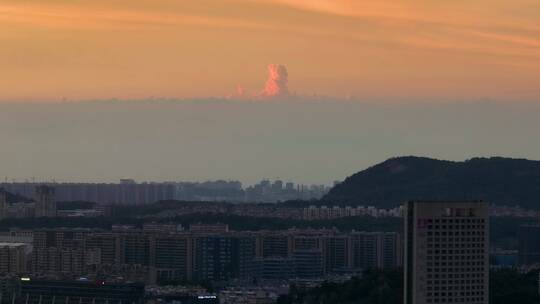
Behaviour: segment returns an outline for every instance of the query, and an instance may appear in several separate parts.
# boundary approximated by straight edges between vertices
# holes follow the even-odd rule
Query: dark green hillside
[[[393,158],[350,176],[343,182],[337,185],[322,199],[335,204],[372,205],[380,207],[393,207],[407,200],[418,199],[429,200],[433,199],[446,200],[473,199],[485,200],[493,204],[514,206],[519,205],[525,208],[534,209],[540,209],[540,161],[494,157],[495,158],[475,158],[462,162],[456,162],[409,156]]]

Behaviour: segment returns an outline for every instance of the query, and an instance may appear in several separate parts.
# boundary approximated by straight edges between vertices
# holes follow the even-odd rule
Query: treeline
[[[73,210],[82,209],[84,210],[93,209],[97,204],[93,202],[81,201],[60,201],[56,203],[57,205],[57,210]]]
[[[134,218],[106,217],[86,218],[82,217],[70,218],[61,218],[31,218],[15,219],[11,218],[2,220],[0,222],[0,231],[6,231],[12,228],[27,229],[52,228],[58,228],[62,227],[69,228],[95,228],[108,230],[111,229],[112,225],[132,225],[140,228],[144,222],[140,219]]]
[[[292,285],[289,294],[280,297],[276,303],[281,304],[351,304],[355,303],[370,304],[403,304],[403,274],[401,270],[385,271],[374,271],[366,271],[361,278],[355,278],[343,283],[325,283],[318,287],[307,290],[301,290]],[[508,269],[490,272],[490,304],[540,304],[540,296],[538,292],[538,271],[530,272],[525,275],[513,270]]]
[[[372,270],[364,272],[361,278],[356,277],[344,283],[324,283],[319,287],[307,290],[301,290],[292,285],[289,294],[278,298],[277,304],[351,304],[355,303],[370,304],[399,304],[403,303],[403,275],[401,270],[385,271]]]
[[[174,200],[163,200],[150,204],[134,206],[118,205],[114,207],[114,211],[118,214],[133,216],[145,216],[154,215],[166,210],[176,210],[184,208],[200,207],[204,206],[209,207],[217,207],[226,210],[232,210],[236,204],[229,202],[188,201]],[[289,201],[277,203],[246,203],[245,206],[260,207],[289,208],[303,208],[315,204],[315,201],[309,201],[295,200],[293,201]]]
[[[38,218],[16,219],[5,219],[0,222],[0,230],[5,230],[16,227],[23,229],[50,228],[65,227],[72,228],[76,227],[109,229],[114,225],[132,225],[138,228],[142,227],[144,223],[154,222],[161,223],[177,223],[182,225],[187,228],[190,224],[199,223],[219,223],[228,224],[230,229],[239,231],[248,230],[284,230],[295,227],[300,229],[305,228],[312,228],[316,229],[323,228],[336,228],[342,231],[349,231],[353,230],[362,231],[401,231],[402,221],[397,218],[350,217],[330,220],[323,220],[313,221],[286,219],[253,217],[222,214],[214,214],[198,213],[187,215],[177,216],[164,219],[162,218],[148,218],[117,216],[109,217],[81,218]]]
[[[490,277],[490,304],[506,304],[510,303],[515,304],[539,304],[540,300],[538,280],[538,271],[534,271],[524,274],[522,274],[514,270],[506,269],[507,270],[492,271]]]
[[[174,217],[174,222],[187,223],[216,223],[216,222],[228,224],[231,230],[285,230],[293,227],[298,228],[312,228],[316,229],[323,228],[336,228],[342,231],[349,231],[353,230],[362,231],[400,231],[402,224],[401,219],[395,218],[377,218],[365,216],[361,217],[350,217],[328,220],[319,220],[313,221],[289,219],[252,217],[234,215],[214,214],[193,214],[191,215]]]

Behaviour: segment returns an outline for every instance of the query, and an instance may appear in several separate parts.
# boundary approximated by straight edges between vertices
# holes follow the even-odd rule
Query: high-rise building
[[[405,203],[405,275],[404,304],[448,303],[489,304],[489,215],[487,203],[478,201],[460,202],[445,202],[412,201]]]
[[[351,260],[353,268],[368,269],[390,269],[402,266],[402,242],[400,234],[395,232],[354,232],[350,235],[351,239],[351,247],[352,249]]]
[[[99,264],[104,265],[112,265],[119,262],[121,259],[120,255],[121,253],[119,249],[120,247],[120,238],[117,234],[106,232],[108,233],[93,233],[89,235],[85,238],[85,251],[99,251]]]
[[[235,238],[224,235],[210,235],[195,238],[194,243],[193,267],[194,277],[199,280],[222,281],[237,277],[239,269],[238,262],[238,244]]]
[[[263,258],[261,257],[254,259],[255,267],[254,273],[258,277],[269,280],[286,280],[292,278],[296,276],[295,262],[293,258],[277,256]]]
[[[292,241],[288,234],[281,233],[261,233],[257,238],[257,256],[264,257],[273,257],[277,256],[284,257],[290,256],[292,247],[291,245]]]
[[[7,211],[8,207],[6,193],[1,187],[0,189],[0,220],[1,220],[7,217]]]
[[[0,273],[23,273],[27,271],[27,266],[28,258],[30,250],[30,245],[22,243],[0,243]]]
[[[527,224],[519,227],[518,233],[519,251],[518,250],[519,258],[519,265],[531,265],[535,264],[540,263],[540,242],[538,241],[538,237],[540,234],[540,224]]]
[[[287,182],[285,185],[285,189],[288,191],[294,191],[294,183],[290,182]]]
[[[274,181],[274,182],[271,187],[272,191],[279,192],[283,190],[283,181],[279,180],[278,180]]]
[[[82,248],[67,248],[59,250],[59,262],[60,272],[71,275],[80,275],[84,274],[85,270],[85,253]]]
[[[324,270],[323,259],[323,255],[322,250],[318,249],[310,249],[306,250],[295,250],[292,256],[293,258],[295,269],[295,275],[299,278],[317,278],[322,276]]]
[[[149,235],[136,232],[128,232],[120,235],[119,238],[119,260],[121,264],[148,266],[149,264],[150,256]]]
[[[191,250],[191,241],[188,236],[171,234],[157,234],[150,237],[150,263],[151,269],[155,274],[156,280],[160,282],[167,282],[191,279],[191,270],[190,268],[192,264],[189,254]]]
[[[298,250],[304,250],[321,249],[322,247],[322,241],[320,235],[314,234],[315,235],[294,234],[292,240],[292,249],[293,251]]]
[[[57,210],[55,198],[55,188],[43,185],[36,187],[35,193],[35,217],[56,217],[57,214]]]
[[[380,268],[386,269],[390,269],[403,266],[403,242],[400,234],[396,232],[380,232],[381,236],[381,242],[382,262]]]
[[[351,263],[350,258],[350,238],[346,235],[337,235],[333,236],[329,236],[324,238],[324,250],[325,272],[331,272],[335,270],[350,268]]]
[[[237,234],[236,237],[238,244],[238,262],[239,272],[238,274],[240,278],[251,278],[255,276],[256,265],[254,261],[256,252],[256,243],[255,238],[251,235],[247,233],[243,233],[241,234]]]

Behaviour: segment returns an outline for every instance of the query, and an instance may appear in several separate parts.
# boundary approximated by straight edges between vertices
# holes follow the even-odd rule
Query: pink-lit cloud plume
[[[265,88],[261,94],[261,96],[269,97],[273,97],[286,96],[289,94],[288,87],[288,75],[287,68],[283,65],[273,64],[268,65],[268,79],[266,83]]]
[[[285,97],[290,96],[288,86],[288,72],[286,66],[279,64],[269,64],[267,68],[268,70],[268,78],[262,91],[258,93],[252,94],[247,93],[245,89],[242,86],[238,85],[235,93],[227,96],[227,98],[234,99],[263,99]]]

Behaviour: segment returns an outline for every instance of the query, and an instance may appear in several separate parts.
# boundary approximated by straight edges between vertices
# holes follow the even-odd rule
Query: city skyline
[[[421,0],[0,0],[0,304],[344,304],[461,304],[540,303],[540,54],[540,0],[425,1]]]

